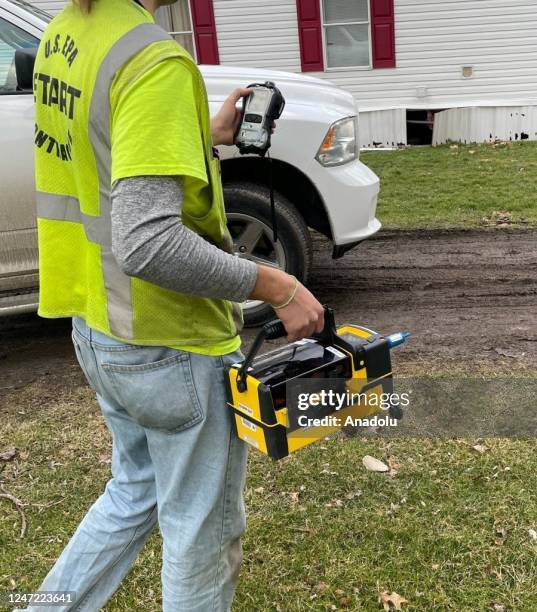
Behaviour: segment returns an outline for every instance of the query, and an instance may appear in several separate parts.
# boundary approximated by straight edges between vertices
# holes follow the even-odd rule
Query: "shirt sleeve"
[[[112,250],[123,272],[177,292],[212,298],[226,299],[238,302],[244,302],[253,290],[257,279],[257,265],[253,262],[225,252],[210,243],[181,223],[180,208],[183,198],[182,177],[142,176],[123,179],[112,185]]]
[[[122,178],[146,175],[162,175],[191,176],[207,183],[203,144],[196,105],[194,77],[179,58],[166,58],[146,71],[127,87],[122,87],[120,94],[112,100],[111,123],[112,182]]]

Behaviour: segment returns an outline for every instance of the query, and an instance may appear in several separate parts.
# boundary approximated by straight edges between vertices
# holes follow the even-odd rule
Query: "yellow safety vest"
[[[84,15],[76,5],[70,3],[47,27],[38,51],[34,72],[34,91],[36,118],[35,148],[40,284],[39,315],[46,317],[80,316],[94,329],[129,343],[174,346],[226,346],[226,353],[240,346],[238,332],[243,325],[240,304],[178,293],[124,274],[120,269],[111,251],[111,202],[110,90],[116,75],[133,57],[149,69],[164,58],[179,58],[194,76],[199,123],[204,143],[205,169],[199,169],[210,180],[198,198],[184,198],[182,220],[185,225],[222,249],[232,253],[232,241],[226,226],[219,163],[213,152],[207,96],[202,76],[189,54],[154,22],[150,14],[131,0],[102,0],[92,4],[90,15]],[[163,125],[166,111],[163,107]]]

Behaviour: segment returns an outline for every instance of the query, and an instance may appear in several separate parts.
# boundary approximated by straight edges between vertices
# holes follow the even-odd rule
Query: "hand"
[[[252,89],[246,88],[236,88],[224,102],[217,114],[212,118],[211,122],[213,141],[213,145],[232,145],[233,143],[235,134],[239,126],[242,116],[242,110],[236,107],[237,103],[241,98],[246,97],[252,92]]]
[[[287,339],[291,342],[310,336],[314,333],[320,333],[324,327],[324,311],[323,307],[307,288],[299,283],[294,297],[287,307],[275,310],[275,314],[281,319],[287,332]],[[280,269],[267,266],[257,265],[257,281],[249,298],[261,300],[277,305],[285,302],[293,292],[295,285],[294,278]]]
[[[242,98],[248,96],[253,90],[250,88],[237,88],[232,93],[225,101],[216,115],[211,119],[211,123],[213,142],[214,146],[223,145],[230,145],[234,144],[234,138],[242,119],[242,109],[236,107],[237,102]],[[276,124],[273,120],[270,133],[275,133]]]

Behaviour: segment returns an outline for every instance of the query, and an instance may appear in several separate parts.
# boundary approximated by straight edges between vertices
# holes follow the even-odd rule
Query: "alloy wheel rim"
[[[286,259],[281,240],[274,243],[272,227],[257,218],[243,213],[229,212],[227,215],[228,225],[233,241],[235,255],[257,263],[285,270],[286,266]],[[262,300],[248,300],[242,303],[245,310],[254,308],[263,304]]]

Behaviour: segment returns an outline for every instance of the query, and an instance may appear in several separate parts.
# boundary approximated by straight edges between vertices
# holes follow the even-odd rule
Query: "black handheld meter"
[[[253,90],[251,94],[243,99],[242,120],[235,136],[235,143],[241,154],[254,153],[263,157],[271,145],[272,122],[281,116],[285,105],[285,99],[273,82],[268,81],[262,84],[256,83],[247,86]]]

